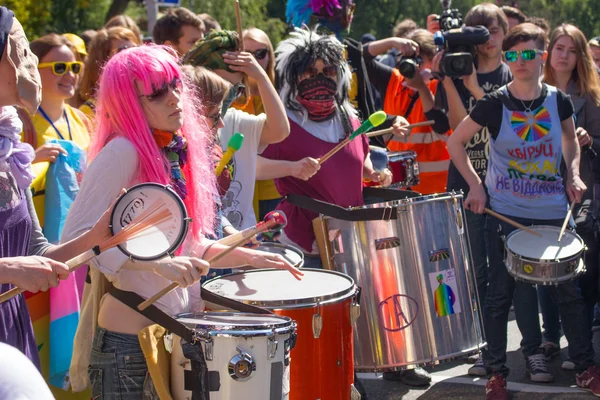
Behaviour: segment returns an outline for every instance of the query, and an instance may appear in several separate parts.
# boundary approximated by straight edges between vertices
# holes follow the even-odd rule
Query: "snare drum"
[[[288,399],[290,389],[289,385],[290,361],[289,353],[294,344],[296,324],[288,317],[273,315],[239,313],[212,313],[182,314],[176,317],[178,321],[199,332],[205,339],[201,341],[209,373],[210,391],[210,400],[246,399],[251,400],[279,399]],[[184,389],[191,386],[191,382],[185,382],[185,370],[191,370],[190,361],[185,358],[182,351],[179,337],[173,336],[171,360],[171,393],[174,400],[191,400],[192,392]]]
[[[413,151],[402,151],[398,152],[392,152],[388,153],[389,167],[393,176],[391,188],[407,188],[419,184],[419,168],[416,159],[417,154]]]
[[[357,301],[358,289],[351,278],[343,274],[331,271],[312,269],[303,269],[304,275],[301,281],[296,280],[289,272],[282,270],[254,270],[216,278],[206,283],[204,287],[213,292],[236,300],[274,310],[278,314],[287,316],[297,321],[298,327],[296,346],[291,354],[294,366],[291,371],[291,387],[290,400],[345,400],[356,398],[357,392],[353,385],[354,376],[353,347],[353,323],[358,318],[359,308]]]
[[[293,265],[298,268],[302,267],[304,264],[304,253],[295,247],[278,243],[268,242],[262,242],[257,250],[259,250],[267,252],[281,255],[285,259]]]
[[[516,230],[510,233],[505,240],[505,264],[509,272],[514,278],[532,284],[545,285],[560,284],[575,279],[585,271],[582,257],[585,247],[583,240],[574,232],[566,231],[558,243],[560,228],[552,226],[531,226],[529,228],[541,234],[542,238],[522,230]]]

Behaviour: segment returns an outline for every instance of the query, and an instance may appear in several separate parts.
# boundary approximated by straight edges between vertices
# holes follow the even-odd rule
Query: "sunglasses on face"
[[[317,77],[319,73],[324,73],[322,74],[329,78],[333,78],[337,76],[337,67],[332,65],[329,65],[324,67],[323,68],[320,72],[316,67],[310,67],[305,70],[304,73],[306,75],[311,79],[313,79]]]
[[[73,74],[78,75],[81,71],[83,64],[82,62],[77,61],[75,62],[52,62],[40,63],[37,68],[43,68],[52,67],[52,70],[55,75],[60,76],[64,75],[68,70],[72,70]]]
[[[533,60],[539,55],[543,54],[543,51],[536,49],[526,49],[528,50],[514,51],[505,51],[504,54],[507,63],[512,63],[518,61],[519,54],[524,61],[529,61]]]
[[[211,129],[215,129],[219,123],[219,122],[221,118],[221,112],[217,112],[216,114],[210,115],[209,114],[208,118],[213,120],[213,125]]]
[[[256,60],[262,60],[266,58],[269,53],[269,50],[265,48],[261,49],[259,49],[255,51],[249,51],[249,53],[253,55]]]
[[[149,101],[154,102],[160,102],[165,99],[168,94],[170,89],[174,92],[179,93],[182,87],[181,80],[175,76],[170,82],[166,82],[159,88],[154,90],[151,94],[147,95],[142,95],[139,97],[146,97]]]

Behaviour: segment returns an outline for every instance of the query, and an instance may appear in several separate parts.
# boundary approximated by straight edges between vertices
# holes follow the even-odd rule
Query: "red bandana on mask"
[[[320,122],[331,119],[335,114],[336,109],[335,96],[337,89],[337,85],[335,81],[326,77],[321,73],[315,78],[302,80],[298,86],[298,94],[297,99],[301,105],[305,107],[308,112],[308,118],[313,121]]]

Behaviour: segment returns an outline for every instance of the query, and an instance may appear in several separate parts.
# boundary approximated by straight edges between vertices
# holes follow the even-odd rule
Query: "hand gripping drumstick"
[[[484,207],[484,211],[489,214],[513,226],[517,228],[525,231],[529,233],[538,237],[542,237],[542,234],[531,229],[519,223],[492,210]]]
[[[385,129],[371,132],[370,132],[365,135],[369,138],[380,136],[385,134],[389,134],[393,132],[394,128],[393,127]],[[427,120],[429,121],[425,121],[412,124],[404,126],[402,127],[405,128],[410,129],[418,127],[432,125],[436,122],[432,120]]]
[[[377,111],[370,116],[361,126],[348,137],[346,138],[318,160],[320,165],[324,163],[328,159],[338,152],[357,136],[367,132],[373,128],[380,125],[385,121],[387,117],[385,112],[381,111]]]
[[[162,204],[157,204],[145,210],[128,225],[105,242],[69,260],[65,263],[69,268],[69,273],[73,272],[80,266],[88,262],[95,257],[105,251],[124,243],[141,235],[149,228],[172,218],[172,212]],[[25,289],[16,287],[0,295],[0,303],[26,291]]]
[[[572,214],[575,204],[575,199],[571,204],[567,214],[561,228],[558,238],[558,242],[560,242],[564,234],[569,220]]]
[[[270,231],[274,231],[282,229],[287,225],[287,219],[285,214],[281,211],[272,211],[267,214],[263,220],[253,227],[248,228],[233,235],[220,239],[217,243],[228,246],[244,238],[247,240],[259,233]]]
[[[228,142],[226,151],[223,155],[219,163],[215,169],[215,173],[217,177],[221,174],[224,168],[229,162],[233,156],[235,152],[241,148],[244,140],[244,135],[238,132],[231,136]]]
[[[180,285],[174,281],[173,283],[163,289],[137,306],[139,311],[143,311],[149,307],[165,295],[177,288]],[[247,238],[243,238],[238,241],[234,243],[229,247],[207,260],[208,264],[213,263],[219,260],[225,256],[238,247],[239,247],[246,243],[248,239]]]
[[[285,226],[288,223],[284,213],[279,211],[274,211],[266,215],[265,220],[261,222],[254,227],[249,228],[236,234],[218,241],[219,244],[225,244],[231,246],[211,258],[207,260],[209,264],[217,261],[229,253],[236,248],[246,243],[250,237],[258,233]],[[162,297],[178,287],[178,283],[174,282],[172,283],[150,298],[138,305],[138,310],[143,311]],[[233,240],[225,241],[230,238],[234,238]]]

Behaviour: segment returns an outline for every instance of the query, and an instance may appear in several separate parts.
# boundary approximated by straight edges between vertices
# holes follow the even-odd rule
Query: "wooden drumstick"
[[[169,285],[154,295],[138,305],[137,307],[139,311],[143,311],[149,307],[153,304],[158,300],[175,289],[180,285],[174,282]],[[225,256],[238,247],[239,247],[246,243],[248,239],[243,237],[242,239],[234,243],[229,247],[207,260],[208,264],[213,263],[219,260]]]
[[[558,242],[560,242],[565,232],[567,225],[572,214],[573,209],[575,205],[575,199],[571,204],[566,216],[563,222],[558,238]]]
[[[260,233],[272,230],[279,230],[284,228],[287,224],[287,219],[285,215],[282,211],[272,211],[267,214],[264,219],[256,225],[232,235],[222,238],[216,242],[223,245],[230,245],[244,238],[247,240]]]
[[[370,115],[368,119],[364,121],[362,125],[350,135],[323,156],[318,159],[320,165],[330,158],[344,147],[349,143],[356,137],[367,132],[373,128],[382,124],[386,120],[387,116],[385,112],[381,111],[378,111]]]
[[[369,138],[370,138],[392,133],[394,129],[393,127],[385,129],[371,132],[370,132],[365,135]],[[411,129],[417,127],[433,125],[436,122],[432,120],[427,120],[429,121],[425,121],[408,125],[404,126],[403,128]]]
[[[73,272],[80,266],[88,262],[101,253],[109,249],[117,246],[144,233],[149,228],[172,218],[172,212],[161,204],[155,204],[154,206],[147,209],[138,216],[132,222],[96,248],[97,249],[91,249],[69,260],[65,263],[69,268],[69,273]],[[0,295],[0,303],[10,299],[27,290],[16,287]]]
[[[542,234],[523,225],[511,219],[492,210],[484,207],[484,211],[489,214],[513,226],[517,228],[525,231],[529,233],[538,237],[542,237]]]

